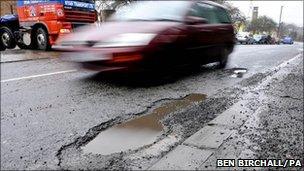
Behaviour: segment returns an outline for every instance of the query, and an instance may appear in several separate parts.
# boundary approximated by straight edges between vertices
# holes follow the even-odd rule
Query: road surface
[[[87,144],[102,131],[110,127],[145,114],[165,103],[182,99],[192,94],[206,95],[206,99],[216,96],[219,92],[223,92],[223,97],[215,98],[206,113],[203,112],[184,123],[179,123],[179,117],[187,117],[189,116],[171,115],[167,118],[168,122],[165,132],[174,132],[178,141],[184,139],[203,127],[204,120],[195,121],[195,117],[207,116],[208,111],[213,112],[222,112],[242,94],[242,90],[233,88],[240,83],[244,86],[258,83],[259,79],[266,77],[268,72],[274,70],[274,68],[303,52],[302,44],[298,43],[293,45],[238,45],[230,57],[229,63],[225,69],[215,69],[212,65],[204,66],[200,69],[186,69],[176,70],[156,77],[152,75],[144,76],[138,76],[130,78],[125,75],[106,75],[94,72],[84,71],[78,68],[75,64],[64,62],[57,58],[58,54],[54,53],[43,53],[35,51],[11,50],[2,54],[1,59],[1,169],[41,169],[110,168],[123,157],[135,152],[116,153],[108,155],[100,155],[84,153],[82,147]],[[117,165],[122,167],[126,163]]]

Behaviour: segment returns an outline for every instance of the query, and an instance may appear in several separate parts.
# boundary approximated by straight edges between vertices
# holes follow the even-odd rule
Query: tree
[[[249,30],[247,31],[252,31],[253,33],[260,32],[265,32],[269,33],[276,29],[277,29],[277,23],[272,19],[266,16],[261,16],[256,19],[252,20],[249,24],[247,29]]]
[[[231,17],[233,23],[244,24],[245,24],[246,20],[246,18],[244,14],[236,7],[235,7],[229,3],[228,2],[224,2],[223,5],[227,7]]]
[[[133,1],[137,1],[135,0],[97,0],[95,1],[96,7],[97,9],[102,10],[106,9],[107,10],[116,10],[121,7],[128,4]]]
[[[101,21],[104,21],[110,16],[119,8],[132,2],[137,0],[95,0],[96,9],[98,13],[100,22]]]
[[[102,11],[105,10],[110,10],[114,11],[121,7],[130,3],[134,1],[139,1],[137,0],[95,0],[96,8],[100,15],[102,16],[108,14],[102,14]],[[244,24],[246,20],[246,18],[241,12],[239,9],[233,6],[225,0],[212,0],[215,2],[223,5],[227,7],[232,19],[233,23],[238,23]]]
[[[232,23],[233,23],[236,30],[239,30],[241,27],[246,25],[247,21],[245,15],[236,7],[235,7],[230,3],[225,0],[213,0],[213,1],[222,5],[226,7],[227,8],[229,13],[231,17]]]
[[[213,1],[222,5],[226,7],[227,8],[230,15],[233,23],[240,24],[245,24],[246,20],[246,18],[244,14],[236,7],[235,7],[230,3],[225,0],[213,0]]]
[[[4,16],[2,15],[16,13],[16,7],[17,1],[13,0],[5,0],[7,1],[0,0],[0,16]]]
[[[293,38],[295,40],[299,41],[303,41],[303,27],[299,27],[293,24],[289,24],[282,22],[281,25],[280,31],[280,35],[285,36],[289,36]]]

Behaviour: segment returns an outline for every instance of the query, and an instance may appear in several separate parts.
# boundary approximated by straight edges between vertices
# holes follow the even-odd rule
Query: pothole
[[[238,78],[242,78],[245,73],[247,73],[248,70],[245,68],[235,68],[231,69],[231,70],[233,74],[229,77]]]
[[[114,126],[100,133],[91,141],[87,144],[81,148],[84,153],[89,153],[107,155],[124,151],[133,150],[137,149],[144,146],[154,143],[160,135],[162,135],[164,128],[160,121],[167,115],[174,112],[190,106],[203,101],[207,96],[203,94],[191,94],[182,99],[176,100],[166,103],[155,109],[151,113]]]

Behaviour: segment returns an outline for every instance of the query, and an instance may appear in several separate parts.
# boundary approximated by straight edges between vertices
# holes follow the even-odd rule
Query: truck
[[[94,23],[97,19],[97,14],[95,8],[95,4],[94,0],[17,0],[17,14],[13,14],[2,16],[0,22],[0,50],[11,49],[17,46],[22,49],[27,49],[50,50],[60,36],[63,36],[72,32],[77,28],[85,25]]]

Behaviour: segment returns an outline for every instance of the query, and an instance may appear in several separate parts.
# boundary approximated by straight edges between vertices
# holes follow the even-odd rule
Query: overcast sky
[[[303,1],[227,1],[229,2],[240,9],[246,16],[251,18],[252,14],[250,10],[250,6],[258,6],[259,8],[258,15],[260,16],[265,15],[273,19],[278,23],[279,22],[280,8],[281,6],[285,6],[283,7],[282,18],[282,22],[289,23],[293,23],[299,26],[303,26]]]

